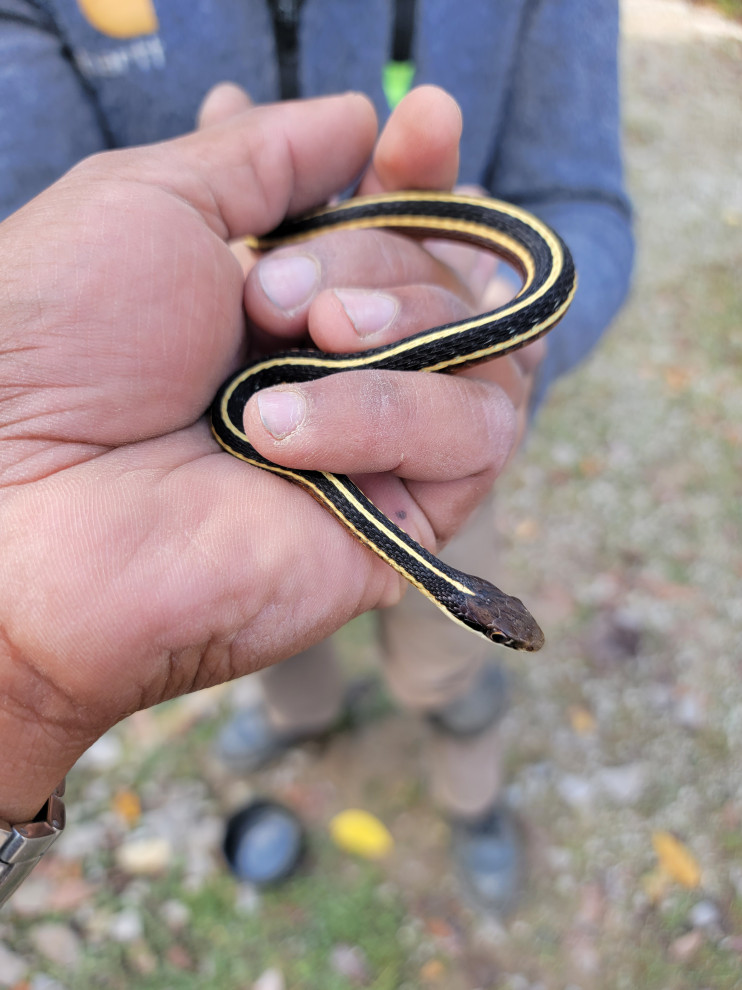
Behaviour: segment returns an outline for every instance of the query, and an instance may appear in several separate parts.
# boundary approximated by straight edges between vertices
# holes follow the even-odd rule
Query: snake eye
[[[535,620],[520,600],[503,592],[488,581],[471,575],[462,575],[463,580],[471,587],[472,595],[463,595],[459,603],[461,619],[466,625],[483,634],[493,642],[518,650],[537,651],[544,645],[544,634]]]

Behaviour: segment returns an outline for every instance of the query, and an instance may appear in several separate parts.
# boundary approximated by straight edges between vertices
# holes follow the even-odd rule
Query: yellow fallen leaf
[[[426,983],[432,983],[439,982],[445,974],[445,968],[441,960],[435,958],[427,961],[421,968],[420,973],[421,980]]]
[[[579,467],[581,474],[585,477],[591,478],[596,476],[604,470],[604,463],[600,458],[593,456],[586,456],[579,463]]]
[[[129,826],[134,825],[139,819],[141,815],[141,805],[138,795],[132,791],[128,790],[120,790],[115,795],[113,799],[113,811]]]
[[[540,525],[538,520],[531,517],[527,517],[522,520],[515,526],[514,535],[517,540],[524,542],[530,542],[534,540],[539,536],[540,530]]]
[[[392,849],[393,841],[391,834],[379,819],[367,812],[359,809],[348,809],[341,812],[332,819],[329,826],[332,839],[343,850],[368,859],[381,859]]]
[[[701,879],[701,870],[697,861],[687,846],[672,834],[666,831],[659,830],[654,832],[652,836],[652,844],[659,861],[660,868],[671,878],[682,885],[691,889],[699,886]]]
[[[671,366],[664,369],[664,376],[665,382],[669,389],[675,392],[683,391],[687,389],[691,381],[692,376],[688,368],[677,366]]]
[[[596,728],[596,721],[592,713],[586,707],[579,705],[570,706],[569,713],[569,718],[573,731],[579,735],[589,735],[595,732]]]

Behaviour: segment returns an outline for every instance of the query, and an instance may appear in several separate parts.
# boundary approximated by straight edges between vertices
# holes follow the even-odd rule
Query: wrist
[[[0,718],[0,752],[3,756],[0,772],[0,822],[13,824],[34,820],[84,749],[71,753],[69,745],[59,745],[55,734],[50,734],[45,727],[30,720],[18,720],[1,713]]]
[[[0,907],[6,901],[29,874],[58,837],[65,825],[65,810],[62,798],[64,791],[64,780],[55,789],[35,816],[21,822],[8,822],[0,819]]]
[[[0,820],[11,824],[33,820],[87,745],[79,743],[79,734],[66,730],[60,704],[51,704],[55,690],[39,675],[31,672],[30,666],[11,652],[8,642],[0,634],[0,683],[3,693],[3,703],[0,709],[0,752],[3,758],[0,762]]]
[[[34,820],[69,769],[41,763],[35,754],[30,758],[27,742],[30,735],[37,739],[37,733],[23,726],[12,727],[4,718],[0,718],[0,750],[3,754],[3,766],[0,778],[0,822],[13,824]],[[31,752],[35,746],[31,743]]]

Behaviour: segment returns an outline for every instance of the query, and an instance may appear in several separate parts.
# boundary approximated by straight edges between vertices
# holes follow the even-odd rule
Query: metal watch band
[[[0,908],[33,869],[41,857],[50,847],[65,827],[65,807],[62,799],[66,783],[62,781],[33,820],[25,823],[11,825],[0,818]]]

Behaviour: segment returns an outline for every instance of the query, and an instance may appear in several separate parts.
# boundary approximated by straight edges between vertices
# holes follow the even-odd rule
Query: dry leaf
[[[695,957],[703,946],[705,940],[703,934],[697,930],[692,930],[677,938],[669,947],[668,954],[673,961],[680,963],[688,963]]]
[[[605,462],[594,456],[586,456],[579,461],[579,469],[582,476],[590,478],[595,477],[603,472],[605,468]]]
[[[445,968],[440,959],[429,959],[421,968],[420,973],[420,977],[423,983],[439,982],[445,974]]]
[[[130,827],[134,825],[139,819],[141,815],[141,805],[140,800],[137,794],[130,790],[120,790],[115,795],[112,803],[114,812]]]
[[[687,846],[668,831],[655,831],[652,836],[652,843],[661,869],[676,882],[690,889],[698,887],[701,879],[701,872],[699,864]]]
[[[683,391],[688,388],[691,381],[691,373],[686,367],[676,366],[669,366],[664,371],[665,382],[669,389],[676,392]]]
[[[536,539],[540,533],[540,525],[537,519],[531,517],[527,517],[519,522],[515,527],[513,532],[516,539],[523,542],[530,542]]]
[[[584,706],[576,705],[569,708],[569,717],[571,726],[574,732],[581,736],[589,735],[595,732],[596,726],[596,721],[592,713]]]

